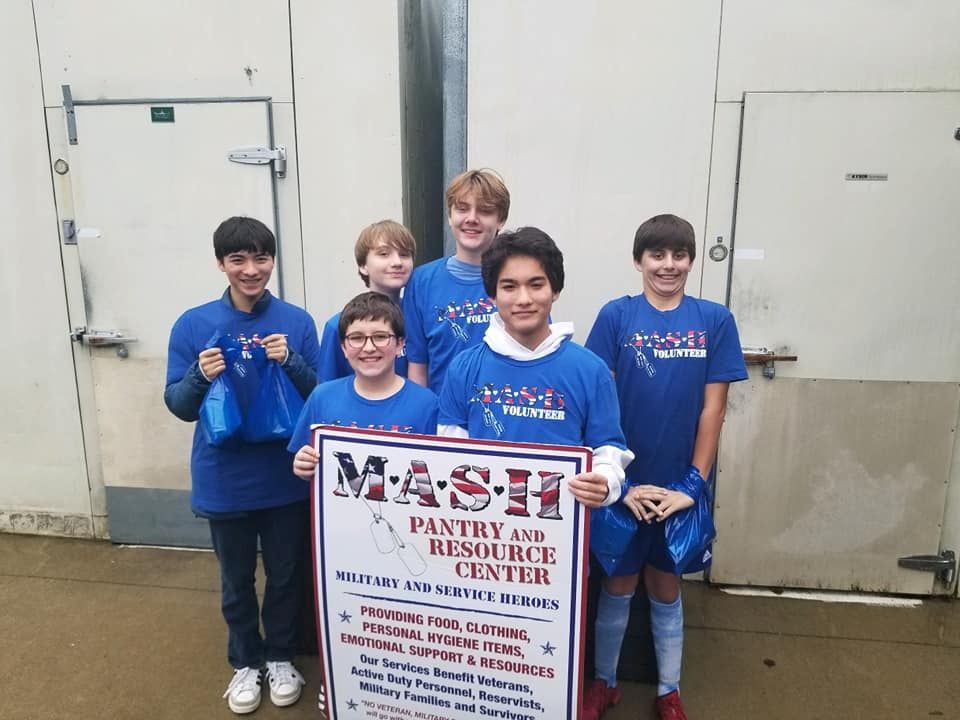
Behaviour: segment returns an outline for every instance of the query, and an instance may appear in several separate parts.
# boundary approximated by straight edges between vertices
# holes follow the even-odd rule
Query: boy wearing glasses
[[[401,309],[388,297],[378,292],[365,292],[347,303],[340,315],[338,331],[342,351],[355,374],[318,385],[308,397],[287,449],[295,453],[293,472],[305,481],[312,481],[320,456],[312,446],[311,424],[323,424],[411,433],[436,434],[438,398],[429,390],[398,375],[395,370],[395,359],[404,346],[404,324]]]
[[[382,220],[363,228],[355,244],[354,252],[358,273],[366,286],[372,291],[384,294],[399,306],[401,292],[410,278],[416,255],[416,242],[410,231],[404,225],[392,220]],[[318,382],[323,382],[350,375],[354,372],[341,347],[342,339],[339,334],[339,311],[324,324],[321,338]],[[398,375],[407,377],[406,346],[402,344],[396,358],[395,368]]]

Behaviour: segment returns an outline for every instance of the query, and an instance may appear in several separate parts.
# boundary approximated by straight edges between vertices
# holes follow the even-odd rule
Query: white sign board
[[[376,718],[380,720],[494,718],[517,720],[577,718],[580,694],[588,534],[585,509],[567,491],[566,480],[589,469],[591,454],[586,448],[463,440],[322,426],[314,434],[320,458],[312,499],[320,642],[326,709],[331,720]]]

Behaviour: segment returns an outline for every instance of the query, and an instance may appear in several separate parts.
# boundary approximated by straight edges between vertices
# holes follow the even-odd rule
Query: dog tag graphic
[[[377,548],[381,554],[387,554],[395,550],[396,544],[388,522],[381,518],[377,517],[370,523],[370,530]]]

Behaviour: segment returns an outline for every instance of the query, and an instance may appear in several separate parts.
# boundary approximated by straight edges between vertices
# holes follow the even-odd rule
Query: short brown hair
[[[510,195],[502,178],[498,173],[490,169],[485,168],[465,171],[454,178],[449,185],[446,192],[446,199],[448,214],[454,204],[468,194],[473,194],[478,204],[495,208],[500,222],[506,222],[509,213],[510,203]]]
[[[386,219],[369,225],[362,230],[355,244],[354,252],[359,274],[365,285],[369,287],[369,277],[360,272],[359,268],[366,264],[368,254],[382,243],[397,250],[409,252],[415,261],[416,255],[416,242],[411,232],[403,225],[393,220]]]
[[[696,254],[695,232],[689,221],[672,214],[663,214],[652,217],[641,224],[635,234],[633,250],[633,257],[638,264],[641,260],[645,250],[653,251],[666,249],[675,252],[681,249],[688,254],[691,261],[695,260]]]
[[[369,291],[358,295],[347,303],[341,313],[338,324],[338,334],[340,342],[343,343],[350,325],[357,321],[364,320],[383,320],[389,324],[393,333],[398,338],[405,338],[405,329],[403,315],[399,306],[386,295],[373,291]]]

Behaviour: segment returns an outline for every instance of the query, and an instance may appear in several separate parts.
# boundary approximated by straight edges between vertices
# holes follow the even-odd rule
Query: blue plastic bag
[[[691,467],[682,479],[669,484],[667,488],[685,493],[694,499],[694,505],[669,517],[666,521],[665,536],[667,549],[676,567],[677,573],[681,574],[694,562],[700,558],[716,536],[716,531],[711,512],[712,500],[709,488],[697,468]]]
[[[592,509],[590,516],[590,550],[607,574],[613,575],[627,548],[639,529],[638,521],[633,513],[619,501],[610,505]]]
[[[236,336],[228,335],[217,335],[214,343],[223,353],[226,366],[224,374],[228,376],[235,390],[242,417],[247,419],[250,406],[254,403],[260,389],[261,375],[268,367],[268,360],[259,335],[255,334],[250,337],[241,334]]]
[[[301,411],[304,405],[304,401],[299,392],[277,361],[268,360],[264,369],[259,374],[259,383],[256,394],[248,408],[243,421],[242,432],[243,438],[248,442],[269,442],[289,439],[292,435]]]
[[[237,435],[242,423],[242,416],[235,391],[229,378],[225,373],[221,373],[211,384],[202,402],[199,413],[200,426],[208,444],[217,447],[222,446]]]
[[[276,361],[268,359],[259,335],[246,336],[242,334],[235,336],[218,332],[207,343],[206,348],[219,347],[223,354],[226,368],[210,385],[200,409],[200,424],[208,443],[215,446],[222,446],[232,440],[254,443],[284,440],[291,436],[304,402],[296,388]]]

